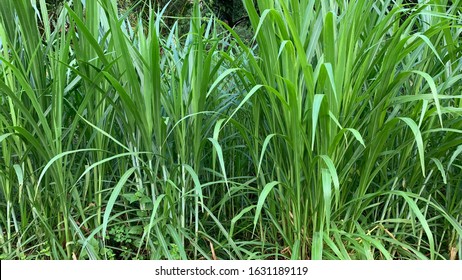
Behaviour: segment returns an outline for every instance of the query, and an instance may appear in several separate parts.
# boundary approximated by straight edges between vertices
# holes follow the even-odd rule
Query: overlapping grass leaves
[[[135,22],[118,13],[115,0],[76,2],[64,5],[56,18],[48,16],[45,0],[38,1],[35,8],[28,0],[0,2],[0,129],[1,160],[0,167],[1,198],[0,235],[2,258],[157,259],[327,259],[460,259],[461,243],[461,161],[462,145],[461,90],[460,1],[429,1],[419,4],[406,4],[401,1],[344,1],[284,0],[258,1],[243,0],[255,38],[246,46],[231,27],[213,18],[204,18],[197,0],[191,16],[167,27],[163,21],[163,10],[149,10],[148,17]],[[179,24],[190,26],[188,34],[180,34]]]

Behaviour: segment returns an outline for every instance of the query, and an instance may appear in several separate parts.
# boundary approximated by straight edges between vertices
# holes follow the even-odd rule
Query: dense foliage
[[[47,1],[1,0],[0,7],[0,252],[3,259],[462,259],[462,237],[462,1],[340,0],[242,0],[252,31],[253,40],[242,40],[228,19],[219,21],[195,0],[188,14],[172,19],[164,10],[144,8],[143,12],[131,13],[117,6],[118,0],[70,1],[51,14]]]

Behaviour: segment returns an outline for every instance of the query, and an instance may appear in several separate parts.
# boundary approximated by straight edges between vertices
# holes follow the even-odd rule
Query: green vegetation
[[[166,10],[146,8],[138,13],[119,13],[116,0],[78,1],[67,3],[55,14],[49,13],[45,0],[38,0],[35,7],[27,0],[0,0],[0,255],[6,259],[462,259],[462,0],[401,1],[285,0],[243,0],[252,29],[253,40],[242,40],[233,28],[211,16],[195,0],[189,17],[180,23],[162,15]]]

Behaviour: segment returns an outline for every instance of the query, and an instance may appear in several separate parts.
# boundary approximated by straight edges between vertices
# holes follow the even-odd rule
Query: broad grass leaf
[[[117,184],[114,188],[108,201],[104,213],[102,227],[102,236],[103,240],[105,239],[110,215],[113,208],[115,204],[120,192],[125,184],[129,178],[135,171],[137,168],[135,167],[131,167],[133,168],[128,169],[122,176]]]
[[[256,213],[255,212],[254,223],[254,230],[256,226],[261,213],[261,211],[268,195],[275,186],[279,184],[280,183],[276,181],[272,181],[274,182],[267,183],[260,194],[258,199]]]

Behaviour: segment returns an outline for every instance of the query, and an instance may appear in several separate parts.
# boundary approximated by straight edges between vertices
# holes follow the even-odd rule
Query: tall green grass
[[[246,45],[232,28],[214,18],[204,18],[197,0],[190,15],[171,26],[164,24],[163,10],[147,9],[136,23],[127,14],[120,14],[115,0],[69,1],[55,17],[48,13],[45,0],[32,5],[29,0],[0,1],[0,146],[0,236],[1,258],[11,259],[461,259],[462,242],[462,118],[461,1],[435,0],[412,4],[395,1],[244,0],[254,38]],[[180,32],[189,25],[189,33]]]

